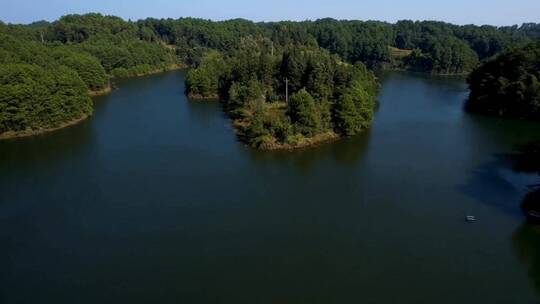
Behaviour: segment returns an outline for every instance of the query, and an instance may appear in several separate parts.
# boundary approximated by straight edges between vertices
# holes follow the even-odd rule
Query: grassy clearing
[[[391,57],[399,59],[404,58],[412,54],[412,50],[400,49],[393,47],[390,46],[389,49]]]

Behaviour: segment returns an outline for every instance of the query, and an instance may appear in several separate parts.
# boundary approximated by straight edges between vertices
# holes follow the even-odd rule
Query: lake
[[[403,73],[387,73],[381,76],[380,103],[372,130],[358,136],[305,151],[289,152],[266,152],[254,150],[238,142],[229,121],[218,103],[189,101],[184,95],[184,70],[117,82],[120,90],[95,100],[95,116],[76,126],[45,135],[0,142],[0,303],[423,303],[537,303],[540,299],[540,229],[525,225],[519,207],[527,186],[537,178],[514,172],[505,155],[533,140],[540,140],[540,124],[475,116],[462,111],[468,92],[463,78],[433,77]],[[477,222],[465,222],[466,215],[475,215]]]

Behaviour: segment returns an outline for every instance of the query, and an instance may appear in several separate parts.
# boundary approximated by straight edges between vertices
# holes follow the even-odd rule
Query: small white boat
[[[474,216],[469,216],[471,215],[467,216],[466,217],[466,221],[469,222],[474,222],[476,221],[476,217]]]
[[[540,218],[540,212],[534,211],[535,210],[531,210],[527,212],[527,215],[532,219],[539,220]]]

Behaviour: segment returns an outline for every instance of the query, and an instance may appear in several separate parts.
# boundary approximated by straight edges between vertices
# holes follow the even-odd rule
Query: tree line
[[[182,18],[165,20],[149,19],[138,21],[140,25],[152,32],[157,38],[177,46],[185,59],[195,61],[206,50],[211,49],[226,52],[240,48],[243,38],[252,37],[268,39],[274,44],[283,46],[293,44],[311,47],[320,47],[340,56],[344,60],[350,63],[360,61],[372,68],[398,67],[432,73],[469,73],[479,62],[502,52],[512,46],[526,44],[540,37],[540,25],[531,23],[520,26],[504,27],[466,25],[460,26],[442,22],[430,21],[417,22],[405,20],[394,24],[375,21],[360,21],[338,20],[327,18],[314,21],[256,23],[241,19],[216,22],[200,19]],[[391,47],[409,51],[404,59],[393,56]]]
[[[297,48],[319,53],[323,49],[330,55],[338,55],[343,65],[353,65],[362,61],[369,69],[392,67],[411,69],[434,73],[461,73],[469,71],[481,60],[488,58],[513,46],[529,42],[540,37],[540,26],[536,24],[525,24],[521,27],[459,26],[438,22],[422,22],[402,21],[395,24],[371,21],[340,21],[332,19],[322,19],[317,21],[257,23],[241,19],[216,22],[191,18],[126,21],[118,17],[95,14],[65,16],[52,23],[41,21],[26,25],[0,24],[0,71],[3,81],[0,85],[0,134],[54,128],[82,116],[91,115],[92,108],[87,91],[101,91],[109,87],[111,78],[134,76],[167,69],[174,65],[211,66],[216,57],[234,58],[236,53],[254,44],[265,49],[265,54],[280,56]],[[216,66],[199,69],[192,76],[193,94],[208,95],[204,90],[225,87],[206,74],[224,67]],[[294,93],[299,87],[298,74],[289,75]],[[30,83],[49,88],[40,92],[24,89]],[[273,69],[269,60],[262,60],[263,66],[250,66],[256,69]],[[79,110],[62,115],[58,113],[73,106],[78,104]],[[404,56],[395,57],[390,47],[401,50]],[[282,90],[282,85],[266,85],[276,90]],[[64,79],[57,78],[57,71],[63,71]],[[262,80],[270,83],[270,76]]]

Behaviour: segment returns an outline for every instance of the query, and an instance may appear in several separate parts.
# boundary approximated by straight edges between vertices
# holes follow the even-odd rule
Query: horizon
[[[252,3],[245,0],[237,0],[221,3],[214,0],[185,1],[178,3],[172,0],[156,0],[150,5],[141,1],[127,1],[123,0],[110,3],[104,0],[98,0],[88,3],[81,1],[53,0],[37,4],[30,0],[7,0],[0,12],[0,20],[9,24],[28,24],[40,21],[52,22],[65,15],[95,13],[120,17],[125,20],[139,20],[149,18],[163,19],[196,18],[218,21],[237,19],[245,19],[255,22],[310,21],[327,18],[342,20],[379,21],[394,23],[400,20],[425,21],[439,21],[459,25],[466,25],[519,26],[525,23],[540,23],[540,18],[534,13],[540,11],[540,1],[517,0],[508,6],[507,2],[482,0],[470,4],[464,0],[456,0],[451,3],[443,4],[439,3],[435,4],[425,0],[414,0],[405,4],[389,0],[371,1],[367,3],[358,3],[351,0],[332,1],[320,0],[310,1],[302,0],[292,3],[280,0],[269,3]],[[490,9],[482,11],[479,7],[489,7]],[[464,7],[468,8],[465,12]]]
[[[268,23],[291,22],[315,22],[320,20],[329,19],[340,21],[350,21],[373,22],[382,22],[390,24],[395,24],[401,21],[424,22],[440,22],[460,26],[465,26],[470,25],[479,26],[507,27],[517,26],[520,27],[526,24],[540,24],[540,22],[536,22],[534,21],[500,25],[496,24],[478,23],[456,23],[444,20],[432,19],[401,19],[392,21],[373,19],[352,19],[329,17],[322,17],[314,19],[304,19],[292,20],[288,19],[276,20],[255,20],[242,17],[235,17],[224,19],[215,19],[200,17],[189,16],[171,17],[160,17],[148,16],[136,19],[124,17],[112,14],[104,14],[100,12],[90,12],[78,13],[69,13],[58,17],[58,18],[49,20],[45,19],[41,19],[23,23],[17,23],[7,22],[6,20],[0,19],[0,21],[8,25],[30,25],[35,23],[44,22],[53,23],[65,16],[74,15],[100,14],[103,16],[118,17],[127,22],[136,22],[141,20],[150,19],[164,20],[169,19],[175,20],[192,18],[193,19],[207,20],[213,22],[223,22],[235,20],[243,20],[255,23]]]

